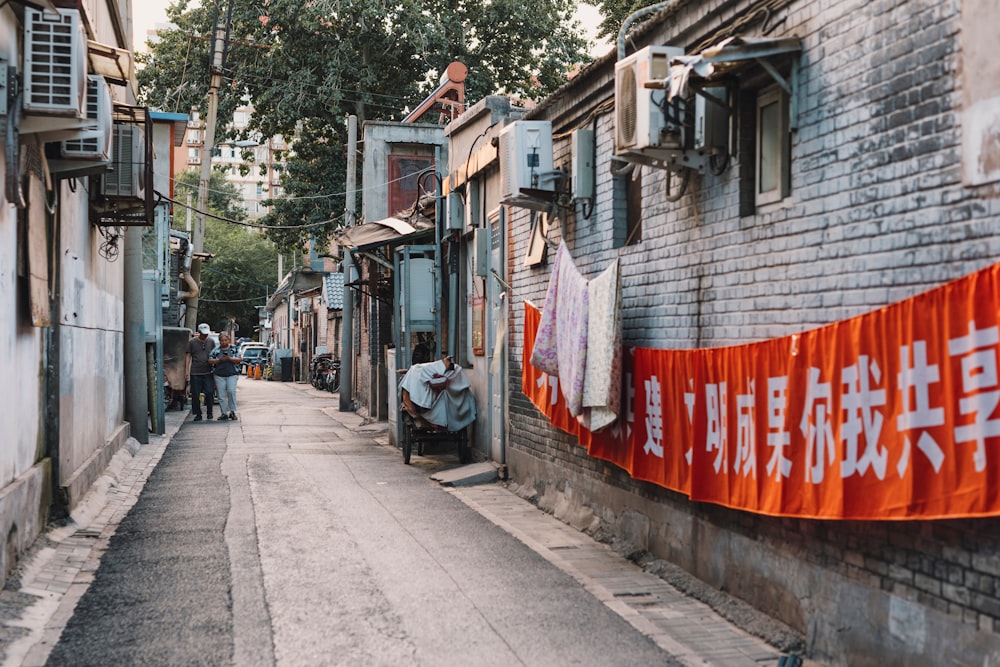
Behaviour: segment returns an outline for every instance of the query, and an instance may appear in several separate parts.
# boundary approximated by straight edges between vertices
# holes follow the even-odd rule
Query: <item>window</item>
[[[755,162],[755,204],[759,206],[780,201],[790,194],[789,99],[784,90],[778,86],[772,86],[758,93],[756,101]]]
[[[196,147],[188,148],[188,163],[196,163],[200,161],[200,149]]]
[[[613,247],[618,248],[639,243],[642,239],[642,168],[637,165],[613,171]]]

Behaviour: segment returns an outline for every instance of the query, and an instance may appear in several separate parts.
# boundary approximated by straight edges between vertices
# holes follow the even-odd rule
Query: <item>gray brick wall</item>
[[[597,199],[591,219],[567,214],[551,241],[566,240],[582,273],[592,278],[616,256],[622,260],[625,344],[653,348],[686,348],[734,345],[792,334],[869,312],[985,267],[1000,257],[1000,202],[996,186],[964,187],[961,174],[960,57],[958,47],[961,1],[893,0],[829,2],[793,0],[773,13],[774,37],[796,35],[802,39],[798,128],[792,138],[792,196],[740,217],[740,156],[724,174],[695,177],[681,202],[665,201],[663,172],[644,168],[643,243],[614,248],[610,158],[613,148],[613,117],[609,112],[597,118]],[[511,475],[534,486],[542,505],[572,496],[592,510],[603,534],[614,534],[617,518],[637,504],[644,506],[653,526],[647,548],[799,629],[815,657],[839,664],[940,664],[957,656],[975,661],[1000,647],[1000,519],[911,522],[838,522],[770,518],[690,502],[674,493],[629,479],[622,470],[588,457],[572,438],[552,428],[519,391],[510,400]],[[549,268],[521,266],[527,243],[527,211],[511,209],[510,268],[513,287],[509,386],[520,387],[524,299],[543,305]],[[709,39],[723,20],[747,16],[764,3],[723,1],[692,4],[646,38],[648,43],[693,45]],[[916,603],[936,641],[917,654],[893,619],[893,604]],[[556,134],[580,125],[591,110],[564,101],[535,115],[553,120]],[[556,141],[555,165],[568,162],[568,141]],[[720,566],[717,549],[737,550]]]

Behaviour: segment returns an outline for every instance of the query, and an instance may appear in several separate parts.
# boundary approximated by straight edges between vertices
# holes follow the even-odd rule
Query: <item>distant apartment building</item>
[[[230,141],[218,140],[212,166],[225,167],[227,180],[237,188],[243,206],[251,219],[261,217],[270,210],[264,201],[282,195],[279,166],[288,147],[282,136],[266,139]],[[189,168],[200,168],[205,155],[205,123],[197,110],[191,110],[183,146],[177,149],[183,154],[176,156],[175,162],[179,173]],[[230,129],[239,134],[248,127],[253,111],[252,106],[242,106],[235,111]]]

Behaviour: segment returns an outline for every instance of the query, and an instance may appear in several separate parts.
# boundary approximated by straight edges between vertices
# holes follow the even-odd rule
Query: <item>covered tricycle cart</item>
[[[419,455],[423,455],[425,444],[444,442],[456,445],[460,462],[468,463],[472,455],[468,437],[469,426],[475,421],[476,415],[475,405],[470,386],[460,367],[448,357],[444,359],[427,363],[415,364],[406,371],[399,385],[400,412],[402,423],[401,445],[404,463],[409,464],[414,447]]]

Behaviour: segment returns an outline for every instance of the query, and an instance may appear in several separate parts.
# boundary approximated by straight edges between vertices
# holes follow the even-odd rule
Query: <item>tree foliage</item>
[[[223,221],[211,216],[239,222],[246,221],[246,211],[239,205],[240,193],[234,185],[225,180],[225,172],[220,169],[213,169],[209,186],[208,201],[204,246],[204,251],[216,256],[202,265],[199,304],[200,319],[210,323],[215,331],[224,329],[223,323],[231,320],[237,322],[239,335],[251,337],[258,320],[257,306],[263,305],[277,283],[277,251],[273,243],[262,234],[250,227]],[[179,174],[175,182],[175,200],[184,202],[188,193],[196,202],[201,170],[189,169]]]
[[[225,171],[214,166],[210,175],[208,195],[208,202],[209,212],[230,220],[244,221],[247,216],[246,210],[240,205],[241,195],[237,187],[226,180]],[[175,181],[174,200],[186,203],[187,195],[191,196],[192,208],[197,206],[201,174],[199,168],[189,168],[176,176]]]
[[[340,223],[345,204],[342,185],[347,162],[343,150],[345,118],[350,113],[363,120],[397,120],[427,96],[450,61],[459,60],[468,66],[467,99],[470,103],[489,93],[508,93],[537,99],[561,86],[570,67],[585,60],[585,42],[572,18],[577,3],[567,0],[538,0],[533,3],[509,0],[475,3],[462,0],[401,0],[395,3],[372,0],[233,0],[229,47],[224,66],[218,126],[225,129],[239,103],[250,99],[255,111],[246,137],[216,137],[247,140],[280,135],[294,139],[285,172],[284,198],[275,201],[263,223],[287,228],[269,233],[283,249],[300,248],[313,233],[326,234]],[[225,21],[228,0],[218,0],[219,12],[210,1],[175,0],[167,15],[178,29],[162,32],[143,62],[139,77],[143,102],[165,110],[185,112],[194,107],[205,112],[212,27],[217,20]],[[303,228],[304,223],[333,220],[323,227]]]
[[[617,40],[619,31],[623,23],[633,12],[653,5],[660,4],[660,0],[602,0],[596,3],[602,16],[602,20],[598,27],[598,34],[613,41]]]

